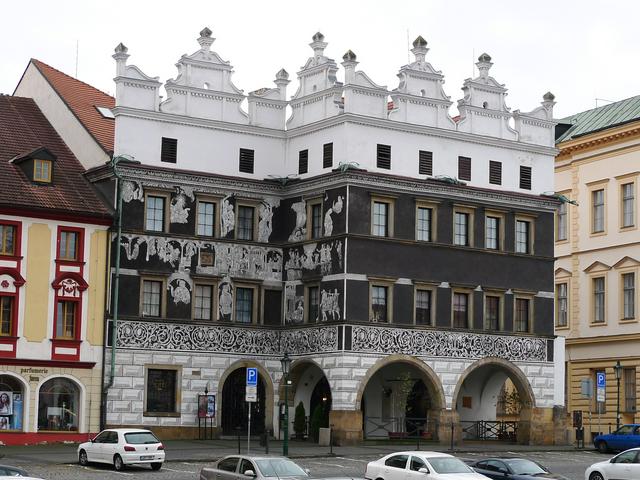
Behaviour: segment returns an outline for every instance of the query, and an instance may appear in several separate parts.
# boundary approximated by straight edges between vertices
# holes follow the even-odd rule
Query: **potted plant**
[[[306,418],[306,414],[304,406],[301,400],[296,407],[295,412],[293,428],[294,430],[296,439],[304,439],[305,428]]]

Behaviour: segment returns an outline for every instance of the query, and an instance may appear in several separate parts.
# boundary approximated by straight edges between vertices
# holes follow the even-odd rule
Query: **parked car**
[[[222,458],[209,467],[205,467],[201,470],[199,478],[203,480],[213,479],[218,480],[238,480],[241,476],[250,477],[256,480],[275,478],[283,478],[304,480],[309,478],[309,471],[304,469],[286,457],[266,456],[229,455]]]
[[[598,435],[593,439],[594,446],[602,453],[605,453],[611,451],[620,451],[636,447],[640,447],[640,424],[625,424],[613,433]]]
[[[462,461],[454,456],[444,453],[424,451],[409,451],[405,452],[399,452],[384,456],[380,459],[366,464],[365,479],[370,480],[462,480],[482,479],[487,480],[486,476],[476,472]]]
[[[585,472],[585,480],[636,480],[640,479],[640,448],[632,448],[621,453],[606,461],[598,462],[590,466]]]
[[[137,464],[150,464],[153,470],[159,470],[165,459],[164,446],[151,431],[139,429],[109,429],[101,432],[91,441],[80,444],[77,450],[79,463],[84,466],[92,462],[113,464],[117,471],[124,469],[126,465]]]
[[[570,480],[564,476],[552,473],[547,469],[541,465],[531,460],[525,458],[505,457],[495,457],[476,461],[470,464],[473,469],[489,478],[504,480],[528,480],[541,479]]]
[[[15,477],[28,477],[29,475],[26,471],[20,468],[12,466],[0,465],[0,476]]]

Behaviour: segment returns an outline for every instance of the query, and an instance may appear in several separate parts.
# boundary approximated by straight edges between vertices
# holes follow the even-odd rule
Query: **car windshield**
[[[456,458],[452,457],[432,457],[427,459],[436,473],[441,473],[445,474],[452,473],[466,473],[473,472],[473,470],[460,460]]]
[[[544,470],[541,466],[534,462],[526,459],[510,459],[508,460],[504,460],[512,470],[514,474],[519,475],[534,475],[548,472]]]
[[[160,443],[153,433],[149,432],[133,432],[131,433],[126,433],[124,436],[126,443],[133,444],[151,444]]]
[[[632,434],[634,427],[631,425],[625,425],[621,427],[615,432],[615,433],[619,435],[628,435]]]
[[[266,459],[256,460],[256,463],[260,471],[264,477],[276,477],[299,476],[308,477],[307,473],[295,463],[286,459],[281,459]]]

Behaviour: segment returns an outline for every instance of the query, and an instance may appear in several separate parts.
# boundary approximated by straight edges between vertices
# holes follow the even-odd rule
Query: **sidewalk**
[[[362,456],[370,458],[376,458],[395,451],[417,450],[417,443],[374,443],[365,442],[356,446],[336,446],[332,448],[305,441],[291,440],[289,444],[289,458],[316,458],[334,456]],[[238,453],[238,440],[226,439],[222,440],[165,440],[166,461],[201,462],[214,461],[223,456]],[[15,446],[0,447],[0,464],[24,464],[28,463],[51,464],[73,463],[77,461],[77,444],[51,444],[47,445]],[[454,446],[453,454],[461,454],[471,452],[528,452],[577,451],[573,445],[563,446],[534,446],[489,442],[466,442]],[[449,445],[420,442],[420,450],[451,452]],[[282,441],[270,440],[269,445],[269,454],[282,455]],[[265,455],[265,447],[253,440],[250,445],[252,455]],[[247,448],[247,441],[245,437],[240,443],[241,453],[246,454]],[[592,450],[588,444],[586,450]]]

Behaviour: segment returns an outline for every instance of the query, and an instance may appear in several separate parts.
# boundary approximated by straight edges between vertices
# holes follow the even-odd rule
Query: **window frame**
[[[619,302],[618,304],[620,308],[619,315],[619,319],[620,323],[630,323],[638,321],[638,267],[627,267],[619,270]],[[626,317],[625,312],[625,290],[624,281],[625,275],[633,275],[634,280],[633,295],[632,299],[633,301],[633,317]]]
[[[435,326],[436,297],[437,295],[437,286],[432,284],[423,283],[414,283],[413,302],[413,325],[418,326],[428,326],[432,327]],[[417,323],[417,291],[429,291],[430,293],[429,322],[427,323]]]
[[[258,227],[258,209],[256,203],[238,200],[235,205],[234,213],[235,217],[234,235],[234,239],[245,242],[253,242],[257,241]],[[240,209],[242,208],[250,208],[253,210],[252,227],[251,239],[239,238],[239,225]]]
[[[534,249],[535,227],[535,218],[520,215],[516,215],[514,222],[514,253],[522,255],[533,255],[535,250]],[[518,251],[518,226],[520,223],[524,223],[528,225],[527,228],[527,251]]]
[[[623,384],[624,398],[623,402],[624,408],[623,412],[635,414],[637,413],[637,377],[636,366],[624,366],[622,378]]]
[[[8,293],[4,293],[0,294],[0,338],[9,338],[17,336],[18,304],[19,300],[17,288],[15,292]],[[4,320],[3,315],[2,303],[4,298],[8,298],[11,303],[11,308],[8,321],[9,325],[9,332],[6,334],[2,333],[2,320]]]
[[[314,239],[321,239],[324,233],[323,229],[324,209],[323,201],[322,197],[316,197],[306,200],[306,209],[307,221],[306,225],[307,239],[311,240]],[[319,230],[319,235],[314,237],[313,230],[314,225],[313,220],[313,207],[318,206],[320,207]]]
[[[53,160],[35,158],[33,161],[33,181],[39,183],[44,183],[48,184],[52,183],[53,169]],[[38,166],[39,164],[42,172],[42,166],[47,165],[47,170],[48,174],[47,177],[37,176]]]
[[[304,301],[305,305],[303,323],[312,323],[310,324],[320,323],[321,317],[320,305],[321,299],[321,292],[319,283],[313,283],[304,286]],[[311,290],[316,288],[318,297],[317,298],[318,301],[317,306],[317,316],[315,320],[311,318]]]
[[[555,285],[554,297],[555,297],[554,307],[555,313],[555,320],[554,324],[556,329],[568,329],[570,321],[570,282],[568,278],[565,278],[560,280],[556,280]],[[560,314],[560,294],[559,287],[562,285],[564,285],[566,289],[566,294],[565,298],[566,306],[566,324],[559,324]]]
[[[371,236],[379,238],[394,238],[394,222],[395,198],[377,195],[371,195],[370,204],[370,232]],[[374,227],[375,203],[380,203],[387,204],[387,216],[386,235],[378,235],[374,233]]]
[[[475,231],[474,227],[475,217],[475,208],[461,205],[454,205],[452,211],[452,245],[459,247],[474,247],[474,239]],[[456,214],[467,214],[467,243],[464,245],[456,243]]]
[[[254,325],[258,324],[259,287],[255,284],[243,282],[234,284],[233,295],[233,308],[232,323],[239,325]],[[238,322],[237,318],[238,304],[238,294],[237,296],[238,289],[246,289],[252,291],[251,312],[251,322]]]
[[[618,191],[619,199],[618,203],[619,213],[619,219],[618,223],[620,232],[632,231],[638,229],[638,213],[637,215],[638,207],[638,191],[637,189],[639,172],[633,172],[633,173],[615,177],[618,185]],[[627,185],[631,185],[633,195],[631,204],[633,209],[632,214],[632,224],[624,226],[624,204],[625,200],[624,195],[624,187]]]
[[[483,295],[483,330],[491,332],[500,332],[504,331],[504,310],[505,308],[504,293],[502,292],[491,290],[486,290]],[[498,298],[497,325],[496,329],[487,328],[487,297]]]
[[[21,229],[22,225],[21,222],[13,221],[4,219],[0,219],[0,225],[4,227],[12,227],[13,231],[13,249],[11,253],[4,252],[4,247],[3,247],[5,238],[4,229],[3,230],[3,236],[0,240],[0,248],[3,248],[0,251],[0,259],[14,259],[21,256]]]
[[[169,230],[170,217],[169,213],[170,197],[169,193],[165,192],[153,191],[145,191],[144,194],[145,198],[144,213],[144,219],[143,230],[146,232],[151,232],[155,234],[160,233],[167,233]],[[163,213],[162,230],[152,230],[148,229],[147,219],[149,219],[147,215],[149,204],[149,197],[155,197],[163,199]]]
[[[570,214],[569,203],[565,202],[561,202],[560,206],[558,208],[555,213],[554,218],[554,229],[555,241],[557,244],[566,243],[569,241],[570,231]],[[564,224],[564,237],[560,237],[560,225]],[[563,216],[564,218],[561,217],[560,210],[563,206],[566,212]],[[571,193],[567,191],[568,192],[558,192],[562,195],[568,196]]]
[[[451,320],[450,322],[451,328],[460,329],[464,329],[468,330],[472,328],[473,316],[473,290],[469,288],[461,288],[455,287],[451,289]],[[466,321],[467,325],[464,327],[460,327],[455,325],[455,312],[454,308],[456,295],[466,295],[467,300],[466,307],[467,305],[466,314]]]
[[[82,305],[80,299],[76,299],[63,297],[57,297],[55,303],[53,334],[52,339],[67,341],[80,339],[81,333],[81,309]],[[59,304],[72,304],[74,309],[73,314],[73,336],[64,336],[66,314],[64,310],[61,319],[58,308]],[[62,320],[62,327],[63,335],[58,336],[58,328]]]
[[[608,296],[607,294],[608,290],[607,279],[608,275],[602,271],[589,276],[590,286],[589,294],[590,300],[589,307],[590,305],[590,326],[599,326],[607,324],[607,314]],[[596,321],[596,286],[595,282],[600,279],[603,279],[603,292],[602,290],[603,298],[602,306],[603,312],[603,317],[602,321]]]
[[[143,417],[181,417],[182,377],[182,367],[178,365],[154,364],[144,364],[144,378],[143,401]],[[148,409],[149,393],[148,389],[149,385],[149,370],[156,370],[175,371],[174,412],[169,412],[151,411]]]
[[[167,297],[166,293],[167,285],[167,280],[165,277],[144,275],[140,277],[140,281],[139,316],[142,318],[148,318],[157,319],[166,317],[166,305]],[[144,312],[144,282],[156,282],[160,283],[160,295],[159,316],[145,315]]]
[[[432,243],[437,242],[437,218],[438,204],[435,202],[424,200],[416,199],[415,206],[415,222],[414,237],[417,242]],[[418,214],[420,209],[428,209],[431,211],[430,216],[430,220],[429,239],[426,240],[418,238]]]
[[[513,332],[519,334],[529,334],[535,332],[534,325],[534,304],[535,298],[532,294],[519,293],[515,293],[513,299]],[[526,330],[517,330],[518,300],[523,300],[528,301],[528,307],[527,311],[528,319],[528,325]]]
[[[608,198],[608,187],[609,179],[608,179],[587,183],[587,188],[589,211],[589,233],[591,237],[606,235],[608,228],[607,212]],[[596,221],[594,197],[594,193],[601,190],[603,191],[602,210],[602,230],[595,230],[596,226],[595,221]]]
[[[84,229],[82,228],[63,226],[59,226],[57,233],[56,256],[56,260],[63,262],[80,263],[84,262]],[[62,248],[62,239],[63,233],[73,233],[76,237],[76,254],[75,258],[63,257],[61,252]]]
[[[203,237],[220,238],[220,198],[204,196],[197,196],[196,199],[195,231],[195,235],[199,237]],[[199,224],[200,214],[200,204],[214,204],[213,234],[211,236],[199,233],[199,229],[200,223]]]
[[[368,293],[369,301],[369,322],[379,324],[393,324],[393,291],[394,281],[387,279],[369,278],[369,295]],[[373,291],[374,287],[381,287],[386,288],[386,321],[379,321],[374,320],[373,299]]]
[[[494,210],[485,210],[484,235],[484,247],[486,250],[497,251],[504,251],[505,227],[505,213],[500,211]],[[498,221],[498,242],[497,248],[491,248],[487,246],[488,218],[496,218]]]
[[[191,303],[192,304],[191,319],[206,322],[214,322],[218,320],[217,297],[217,282],[197,279],[193,284],[192,300]],[[208,287],[211,289],[210,312],[210,319],[198,318],[196,316],[196,310],[197,312],[196,301],[197,291],[198,287]]]

